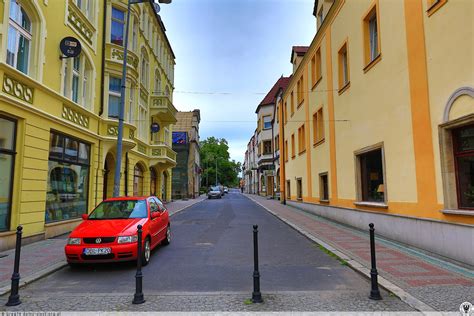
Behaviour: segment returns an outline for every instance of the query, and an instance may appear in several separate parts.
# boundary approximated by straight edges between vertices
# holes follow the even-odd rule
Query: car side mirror
[[[89,218],[88,214],[82,214],[82,219],[84,220],[88,220],[88,216]]]
[[[157,218],[161,216],[161,213],[159,212],[152,212],[151,214],[151,218],[153,219]]]

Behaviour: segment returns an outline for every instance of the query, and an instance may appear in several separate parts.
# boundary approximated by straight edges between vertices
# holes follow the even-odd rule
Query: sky
[[[172,102],[179,111],[188,111],[199,108],[201,112],[200,135],[201,141],[211,136],[228,140],[231,159],[243,162],[247,144],[257,125],[255,109],[280,76],[289,76],[293,70],[290,61],[292,45],[309,46],[316,31],[315,17],[312,15],[314,0],[173,0],[171,4],[162,4],[160,13],[166,28],[166,32],[176,57],[175,76],[175,89]]]

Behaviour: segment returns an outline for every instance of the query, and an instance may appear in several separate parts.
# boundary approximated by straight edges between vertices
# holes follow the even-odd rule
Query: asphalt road
[[[206,200],[176,215],[171,218],[172,241],[169,246],[157,248],[153,253],[150,264],[143,269],[144,279],[144,291],[156,293],[163,292],[193,292],[252,291],[253,256],[252,225],[259,224],[259,238],[261,281],[262,291],[295,291],[340,290],[368,291],[369,287],[367,280],[322,251],[313,243],[251,201],[237,193],[231,193],[220,199]],[[26,294],[38,292],[85,293],[116,293],[133,292],[135,281],[135,265],[131,264],[105,264],[89,266],[79,269],[65,268],[26,287],[22,292]]]
[[[143,268],[143,289],[146,300],[145,304],[135,305],[131,303],[135,289],[135,263],[90,265],[79,269],[64,268],[21,289],[20,296],[23,303],[15,307],[0,306],[0,311],[178,311],[390,311],[408,311],[413,310],[395,297],[382,290],[383,301],[374,301],[367,299],[370,286],[368,280],[320,250],[318,246],[239,193],[233,192],[218,200],[205,200],[171,217],[172,241],[170,245],[156,249],[153,253],[150,264]],[[253,224],[259,225],[259,235],[261,286],[264,304],[249,304],[247,300],[251,297],[253,281]]]

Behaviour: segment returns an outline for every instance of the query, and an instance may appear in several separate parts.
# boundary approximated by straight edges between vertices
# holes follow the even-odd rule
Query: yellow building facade
[[[87,212],[104,199],[112,196],[113,189],[117,133],[127,1],[71,0],[64,1],[38,0],[12,0],[0,2],[0,210],[0,249],[11,248],[14,244],[16,225],[23,225],[23,236],[29,241],[47,238],[68,232],[80,222],[81,215]],[[125,102],[122,167],[120,195],[155,195],[165,200],[171,199],[171,170],[176,164],[176,154],[171,147],[172,126],[176,121],[176,110],[172,103],[175,57],[165,32],[165,27],[152,2],[132,5],[129,34]],[[73,37],[80,41],[82,49],[78,57],[62,59],[59,44],[64,37]],[[151,133],[150,125],[157,122],[160,131]]]
[[[409,0],[401,1],[379,0],[315,0],[314,14],[317,20],[317,33],[303,57],[295,57],[293,76],[280,104],[280,149],[285,146],[287,160],[281,168],[281,195],[288,203],[365,230],[369,222],[375,222],[379,233],[387,237],[463,262],[473,264],[473,254],[474,202],[473,148],[474,140],[474,30],[473,26],[474,2],[459,0]]]

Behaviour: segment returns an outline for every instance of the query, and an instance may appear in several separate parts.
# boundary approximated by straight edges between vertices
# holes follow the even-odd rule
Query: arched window
[[[151,168],[150,171],[150,195],[156,196],[156,192],[157,176],[156,172],[154,168]]]
[[[136,164],[134,168],[133,188],[133,192],[134,196],[143,196],[143,177],[144,179],[143,171],[139,164]]]
[[[148,89],[149,79],[149,65],[148,56],[145,50],[142,50],[141,57],[141,82],[143,86],[147,89]]]
[[[10,4],[7,51],[7,63],[13,67],[26,74],[29,74],[30,52],[32,44],[32,25],[31,20],[21,5],[17,0],[12,0]]]
[[[63,93],[66,97],[88,109],[91,109],[92,99],[92,82],[93,80],[92,75],[93,73],[91,64],[84,54],[82,54],[74,58],[63,59],[64,63],[63,80],[64,80],[63,89]]]

